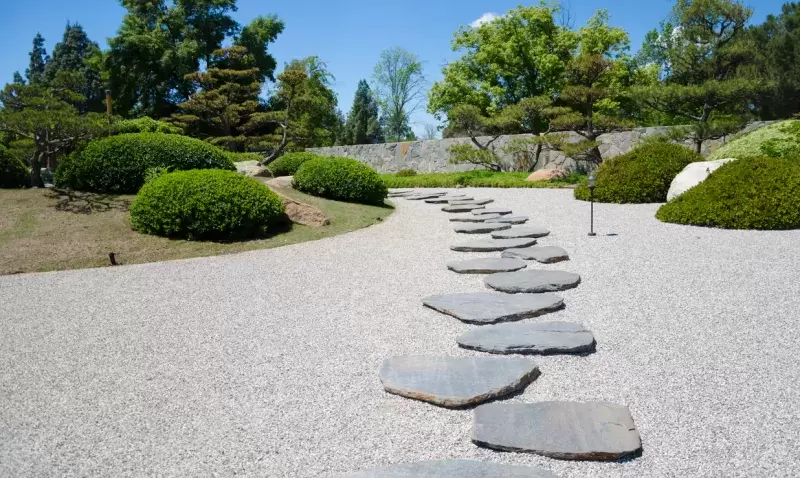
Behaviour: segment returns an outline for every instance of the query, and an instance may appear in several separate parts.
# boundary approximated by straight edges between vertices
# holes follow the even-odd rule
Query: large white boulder
[[[735,161],[735,158],[727,158],[717,160],[691,163],[684,168],[673,180],[667,195],[667,201],[669,201],[697,185],[703,181],[714,171],[726,163],[731,161]]]

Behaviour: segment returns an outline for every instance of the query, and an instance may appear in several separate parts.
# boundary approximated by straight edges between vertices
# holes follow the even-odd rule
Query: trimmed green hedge
[[[190,170],[170,173],[158,176],[142,187],[130,209],[131,224],[134,229],[144,233],[174,238],[223,240],[252,238],[263,235],[284,211],[284,207],[278,195],[256,180],[231,171],[213,170]]]
[[[657,219],[665,222],[732,229],[757,229],[776,230],[800,228],[800,163],[778,158],[745,158],[727,163],[715,171],[705,180],[661,207],[656,214]]]
[[[26,164],[9,153],[6,148],[0,145],[0,188],[18,188],[30,185],[30,171]]]
[[[169,134],[182,134],[182,130],[178,127],[166,122],[153,119],[149,117],[143,117],[141,118],[121,120],[115,123],[113,127],[114,134],[125,134],[149,132],[153,132]]]
[[[293,153],[287,153],[282,155],[267,166],[267,168],[273,176],[277,177],[282,176],[290,176],[295,174],[302,164],[308,161],[321,158],[322,157],[313,153],[303,152],[297,152]]]
[[[617,203],[646,203],[665,202],[672,181],[689,163],[705,160],[704,158],[683,146],[667,143],[654,143],[640,146],[628,153],[604,161],[596,171],[596,186],[593,199],[598,202]],[[583,181],[574,191],[575,198],[581,200],[590,200],[590,192],[587,181]]]
[[[413,169],[408,168],[406,169],[401,169],[396,172],[397,177],[406,177],[415,176],[417,175],[417,171]]]
[[[708,158],[710,160],[729,158],[739,159],[749,157],[795,157],[800,156],[800,120],[789,120],[764,126],[729,142],[710,154]]]
[[[114,136],[92,141],[84,150],[65,157],[57,169],[55,179],[58,186],[81,190],[122,194],[137,192],[144,183],[146,171],[151,168],[162,167],[170,170],[211,169],[235,170],[233,163],[223,151],[203,141],[184,136],[158,133],[137,133]]]
[[[376,171],[368,166],[353,159],[341,157],[332,157],[315,159],[304,162],[294,175],[293,182],[294,188],[312,195],[337,200],[370,204],[382,204],[388,193],[387,188],[381,178]]]
[[[472,187],[511,188],[562,188],[579,182],[587,177],[578,173],[573,173],[563,180],[541,181],[532,182],[525,179],[531,174],[527,172],[498,172],[486,170],[472,170],[474,171],[443,173],[432,173],[418,174],[411,176],[401,176],[397,174],[381,174],[381,177],[388,188],[422,188],[455,187],[459,186]]]

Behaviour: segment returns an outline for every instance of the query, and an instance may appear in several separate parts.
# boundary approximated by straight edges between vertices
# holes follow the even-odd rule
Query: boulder
[[[565,170],[556,168],[557,169],[544,169],[538,170],[529,175],[526,180],[531,182],[544,181],[555,180],[560,179],[564,179],[570,175]]]
[[[667,196],[667,201],[670,201],[705,180],[714,171],[726,163],[737,160],[734,157],[724,159],[691,163],[684,168],[673,180],[669,189]]]

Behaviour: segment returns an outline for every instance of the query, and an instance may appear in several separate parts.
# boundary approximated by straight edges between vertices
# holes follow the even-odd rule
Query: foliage
[[[100,112],[105,111],[104,102],[104,87],[99,66],[95,64],[90,60],[102,55],[98,44],[90,40],[80,24],[67,24],[62,41],[56,44],[52,52],[52,57],[47,60],[44,75],[46,83],[52,83],[61,72],[76,72],[78,81],[72,89],[82,95],[84,99],[76,105],[82,114],[89,111]]]
[[[580,182],[586,176],[575,173],[562,180],[532,182],[525,179],[529,176],[529,172],[496,172],[484,170],[475,170],[464,172],[417,174],[413,176],[401,176],[397,174],[381,174],[382,179],[388,188],[442,188],[462,186],[467,187],[521,188],[554,188],[563,187]]]
[[[268,168],[272,175],[276,177],[283,176],[289,176],[294,175],[301,165],[307,161],[321,158],[321,156],[307,152],[298,152],[294,153],[287,153],[281,156],[273,162],[269,164]]]
[[[396,172],[396,176],[401,177],[406,177],[415,176],[417,175],[417,171],[413,169],[407,168],[403,169],[401,169]]]
[[[56,170],[56,184],[60,187],[68,187],[76,190],[115,193],[136,193],[144,183],[147,170],[156,167],[165,167],[173,171],[196,169],[235,169],[230,159],[219,149],[202,141],[184,136],[158,133],[137,133],[113,136],[93,141],[82,151],[66,157]]]
[[[140,232],[174,238],[184,238],[192,240],[210,239],[215,240],[245,239],[260,236],[267,232],[285,210],[280,197],[258,181],[231,171],[211,170],[193,170],[164,174],[146,183],[139,192],[130,209],[131,226]]]
[[[355,95],[353,105],[348,115],[341,137],[338,142],[345,145],[366,144],[374,144],[384,142],[383,134],[379,120],[379,108],[370,88],[365,80],[360,80]]]
[[[661,207],[655,216],[660,220],[666,222],[733,229],[800,229],[800,163],[780,158],[746,158],[727,163],[715,171],[704,181]]]
[[[375,95],[383,111],[382,122],[387,141],[391,142],[407,140],[410,135],[410,116],[419,109],[424,98],[424,89],[426,82],[423,72],[423,67],[417,56],[399,47],[395,47],[382,52],[380,59],[374,70],[373,77]]]
[[[641,146],[628,153],[603,161],[596,173],[596,187],[594,193],[594,200],[599,202],[618,203],[643,203],[664,202],[673,179],[691,162],[703,161],[703,157],[680,145],[662,143]],[[590,192],[587,182],[582,182],[574,191],[575,199],[590,200]]]
[[[5,147],[0,146],[0,188],[16,188],[28,186],[30,183],[30,174],[28,168],[23,162],[9,154]]]
[[[277,16],[273,15],[267,16],[259,16],[254,19],[247,25],[243,27],[241,33],[235,41],[235,45],[243,47],[253,56],[255,63],[261,75],[260,81],[267,79],[274,81],[274,72],[277,65],[276,61],[272,55],[268,52],[268,45],[274,42],[280,33],[282,33],[285,25]]]
[[[712,160],[727,158],[733,158],[758,157],[762,156],[783,158],[790,157],[800,157],[800,120],[788,120],[783,122],[773,124],[759,128],[722,146],[710,155],[707,159]]]
[[[224,151],[225,155],[234,163],[246,161],[255,161],[260,163],[264,158],[264,156],[258,153],[248,152],[236,152]]]
[[[29,84],[36,85],[41,84],[44,80],[45,68],[46,64],[49,59],[44,46],[45,39],[38,31],[33,40],[33,45],[32,50],[29,55],[30,61],[25,73]],[[14,83],[22,83],[19,81],[15,80]]]
[[[332,157],[328,158],[319,158],[307,161],[295,172],[292,185],[297,189],[312,195],[338,200],[368,204],[382,204],[387,195],[387,189],[377,172],[368,166],[353,159],[341,157]]]
[[[141,118],[121,120],[112,125],[112,134],[119,134],[138,133],[149,132],[171,134],[181,134],[181,129],[166,122],[157,120],[147,117],[141,117]]]

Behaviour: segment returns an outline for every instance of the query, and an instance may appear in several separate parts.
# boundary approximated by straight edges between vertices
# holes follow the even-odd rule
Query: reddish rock
[[[543,169],[541,170],[537,170],[527,177],[527,181],[533,181],[531,182],[554,180],[567,178],[568,174],[565,170],[561,169]]]

